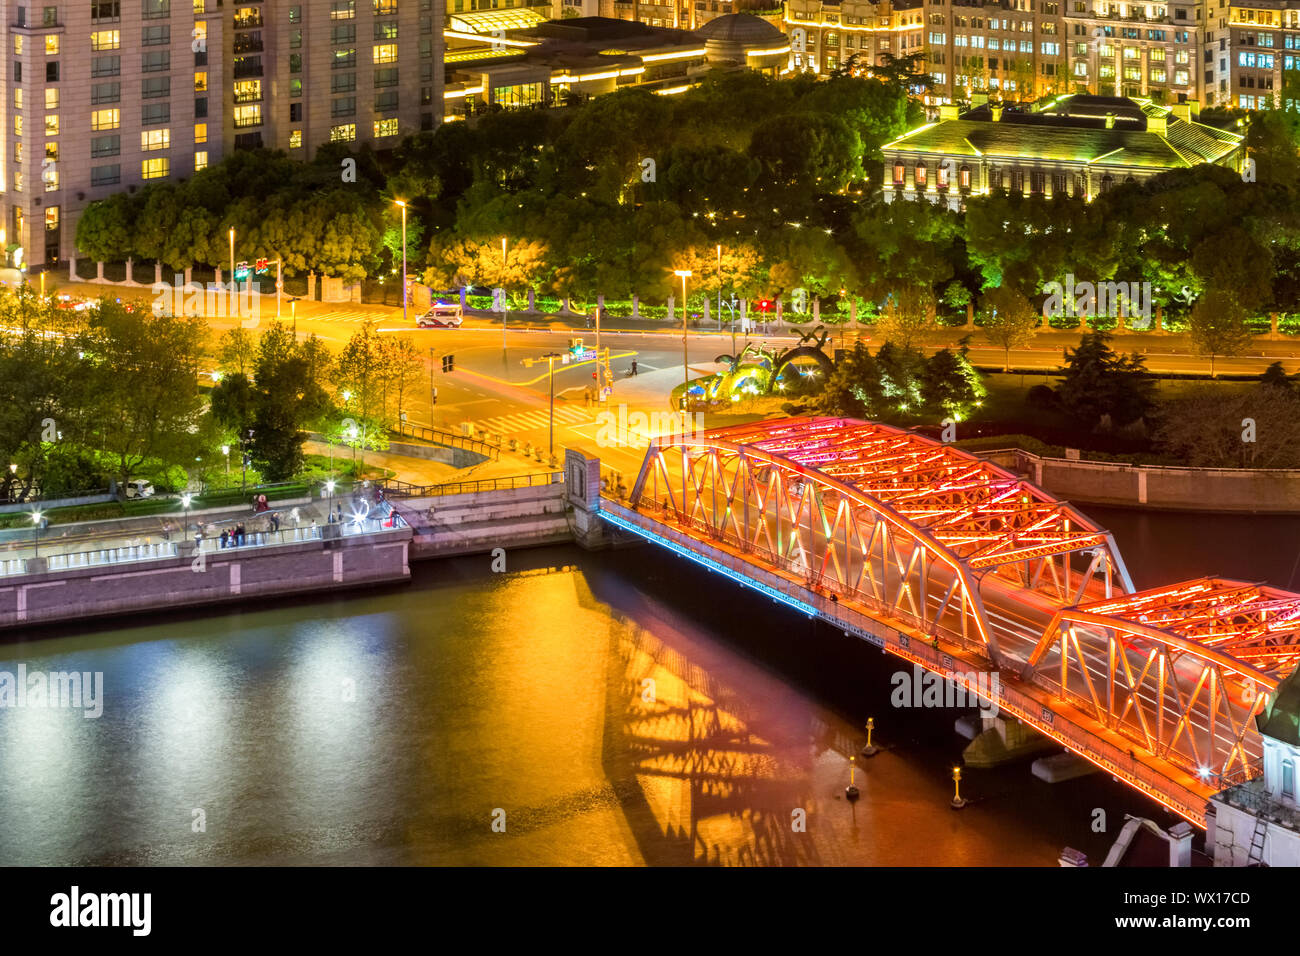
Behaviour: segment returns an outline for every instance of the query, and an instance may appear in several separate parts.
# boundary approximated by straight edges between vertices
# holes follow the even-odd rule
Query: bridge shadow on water
[[[1068,843],[1099,859],[1110,839],[1087,828],[1095,808],[1103,807],[1120,823],[1124,812],[1138,812],[1169,824],[1174,818],[1102,775],[1053,787],[1031,777],[1027,761],[975,774],[971,810],[959,815],[947,811],[948,775],[966,743],[952,728],[959,711],[951,708],[894,710],[890,707],[891,677],[908,666],[859,640],[652,548],[606,553],[584,574],[593,599],[607,606],[614,622],[608,636],[602,764],[643,859],[649,865],[781,866],[956,863],[960,864],[1055,863],[1055,854]],[[893,752],[871,763],[857,757],[863,801],[849,808],[843,800],[849,758],[862,747],[864,732],[854,729],[870,714],[878,721],[876,741]],[[806,832],[791,827],[795,808],[807,812]],[[1004,851],[1009,839],[1025,845]]]

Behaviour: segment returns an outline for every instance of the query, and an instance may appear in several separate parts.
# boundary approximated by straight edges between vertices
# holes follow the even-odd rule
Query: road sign
[[[577,357],[579,361],[588,361],[596,359],[596,353],[595,349],[585,349],[579,353]]]

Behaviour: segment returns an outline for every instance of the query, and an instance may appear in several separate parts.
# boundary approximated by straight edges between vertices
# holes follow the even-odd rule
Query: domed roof
[[[730,41],[747,45],[777,43],[786,40],[783,32],[772,24],[751,14],[745,13],[733,13],[714,18],[699,28],[696,33],[712,40]]]

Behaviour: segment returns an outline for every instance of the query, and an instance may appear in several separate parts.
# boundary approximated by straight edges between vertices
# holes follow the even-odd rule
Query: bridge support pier
[[[963,751],[963,759],[967,766],[982,768],[993,767],[1047,751],[1059,751],[1060,745],[1055,741],[1041,735],[1014,718],[1002,716],[983,718],[983,729]]]
[[[600,550],[617,546],[623,542],[619,532],[600,520],[599,516],[602,479],[599,459],[590,457],[574,449],[566,449],[564,473],[566,506],[569,513],[570,525],[576,543],[585,550]]]

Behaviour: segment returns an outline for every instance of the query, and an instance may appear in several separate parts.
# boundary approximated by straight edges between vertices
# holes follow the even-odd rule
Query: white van
[[[155,493],[155,489],[150,481],[142,479],[136,479],[127,482],[125,488],[125,494],[128,499],[133,498],[143,498],[152,497]]]
[[[463,321],[463,310],[459,304],[447,304],[437,303],[417,319],[417,328],[459,328]]]

